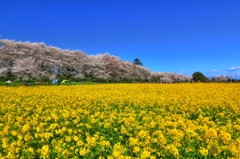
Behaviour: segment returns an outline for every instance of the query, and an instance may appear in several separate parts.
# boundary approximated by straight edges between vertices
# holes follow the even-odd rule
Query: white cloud
[[[232,67],[228,70],[230,71],[233,71],[240,70],[240,66],[236,66],[238,67]]]
[[[220,70],[212,70],[212,73],[216,73],[220,72]]]

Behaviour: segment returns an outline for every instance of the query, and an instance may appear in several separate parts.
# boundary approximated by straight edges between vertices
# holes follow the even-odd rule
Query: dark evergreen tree
[[[138,65],[143,66],[143,65],[140,59],[139,58],[135,58],[133,62],[134,64]]]

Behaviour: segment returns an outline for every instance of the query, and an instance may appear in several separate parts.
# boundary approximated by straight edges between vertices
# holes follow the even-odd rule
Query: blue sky
[[[175,0],[104,0],[47,0],[36,1],[32,0],[6,0],[0,2],[0,31],[1,39],[10,39],[18,41],[45,42],[47,45],[56,46],[63,49],[80,50],[92,55],[108,52],[112,55],[117,56],[126,61],[133,61],[134,58],[139,58],[145,67],[149,68],[153,72],[173,72],[178,74],[191,75],[196,71],[200,71],[207,77],[222,75],[227,75],[240,78],[240,0],[183,0],[179,1]]]

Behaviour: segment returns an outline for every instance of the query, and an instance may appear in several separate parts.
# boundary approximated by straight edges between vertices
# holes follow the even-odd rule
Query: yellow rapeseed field
[[[0,86],[0,158],[96,158],[105,158],[109,159],[118,158],[152,158],[240,158],[240,84],[189,84],[113,84],[91,85],[61,86],[9,87]]]

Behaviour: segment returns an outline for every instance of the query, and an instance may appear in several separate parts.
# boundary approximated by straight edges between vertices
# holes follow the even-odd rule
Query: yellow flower
[[[71,142],[71,137],[67,136],[65,140],[68,142]]]
[[[0,103],[2,114],[0,118],[0,140],[3,153],[0,153],[0,158],[30,158],[37,154],[41,154],[40,158],[49,158],[52,151],[62,155],[63,158],[75,157],[81,155],[82,158],[87,158],[89,153],[95,153],[99,156],[103,154],[109,154],[108,158],[132,158],[129,156],[135,156],[135,158],[164,158],[167,153],[175,158],[185,158],[184,153],[196,153],[192,148],[186,147],[184,152],[178,150],[185,146],[197,143],[202,146],[197,153],[207,157],[210,156],[217,158],[225,157],[240,158],[240,139],[238,135],[240,128],[240,115],[239,106],[240,100],[239,96],[240,85],[236,83],[227,84],[219,83],[197,84],[181,83],[169,85],[163,84],[113,84],[95,85],[53,86],[42,86],[25,89],[21,87],[8,87],[2,86],[0,89],[1,96]],[[29,141],[38,143],[36,147],[30,147]],[[142,76],[141,72],[137,71],[138,76]],[[195,147],[199,145],[191,145]]]
[[[199,151],[203,156],[208,156],[208,150],[202,147],[201,147]]]
[[[177,148],[172,144],[166,146],[166,150],[171,154],[178,158],[179,157],[179,153]]]
[[[76,143],[79,139],[79,137],[75,135],[73,138]]]
[[[30,134],[26,134],[24,137],[24,141],[29,141],[33,138],[32,137]]]
[[[116,143],[113,147],[113,156],[116,158],[120,157],[125,151],[125,149],[121,144],[119,141],[118,143]]]
[[[8,146],[9,139],[7,138],[3,138],[2,141],[2,146],[3,148],[7,148],[9,145]]]
[[[52,136],[53,138],[53,134],[51,133],[44,133],[44,136],[46,140],[49,140]]]
[[[22,129],[21,132],[23,133],[27,132],[30,128],[31,127],[27,124],[25,124]]]
[[[117,150],[113,150],[113,154],[114,158],[117,158],[121,156],[121,152]]]
[[[13,136],[17,136],[18,132],[14,130],[14,131],[11,132]]]
[[[34,154],[34,149],[31,147],[29,147],[28,150],[31,154]]]
[[[80,156],[85,156],[88,152],[89,151],[85,148],[81,148],[79,152]]]
[[[138,144],[139,141],[138,138],[136,138],[130,137],[129,140],[130,140],[129,144],[130,146],[134,146],[134,145]]]
[[[112,125],[108,122],[107,121],[104,125],[105,130],[106,129],[110,127]]]
[[[186,133],[187,137],[190,138],[197,136],[197,132],[196,134],[195,131],[189,128],[187,128]]]
[[[139,152],[140,152],[140,148],[138,146],[134,146],[133,149],[133,153],[135,153],[135,154]]]
[[[141,152],[141,157],[142,159],[149,158],[151,153],[152,152],[146,151],[148,150],[143,150],[142,154]]]
[[[78,140],[76,144],[78,146],[83,146],[85,144],[80,140]]]
[[[74,131],[72,129],[68,129],[68,133],[70,134]]]
[[[41,154],[45,157],[48,156],[49,150],[49,146],[48,145],[44,145],[41,150]]]
[[[100,145],[104,148],[109,148],[110,146],[110,142],[108,141],[102,141],[98,144]]]
[[[56,122],[60,121],[59,120],[58,115],[54,113],[52,113],[51,116],[55,121]]]
[[[22,134],[18,134],[17,136],[19,140],[22,140],[23,138]]]
[[[68,128],[64,127],[62,129],[63,132],[67,131],[67,129]]]
[[[229,133],[224,131],[220,131],[219,134],[219,136],[222,142],[225,144],[229,143],[229,142],[231,139],[231,134],[229,134]]]

